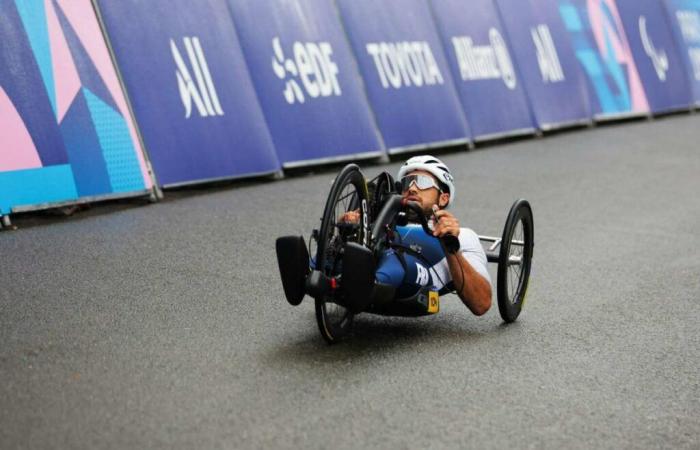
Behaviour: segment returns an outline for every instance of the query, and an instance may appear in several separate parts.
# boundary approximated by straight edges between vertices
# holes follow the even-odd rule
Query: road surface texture
[[[452,211],[479,234],[500,235],[509,206],[520,196],[532,202],[535,220],[535,247],[531,283],[525,310],[515,324],[503,326],[496,305],[483,317],[473,317],[454,295],[444,297],[439,315],[417,319],[358,316],[353,337],[340,345],[327,346],[317,331],[312,300],[293,308],[284,300],[274,254],[274,238],[286,234],[306,234],[317,224],[336,169],[284,179],[172,193],[167,201],[152,205],[107,206],[66,219],[16,220],[21,229],[0,234],[0,449],[41,448],[91,449],[430,448],[700,448],[700,116],[689,115],[582,130],[441,155],[454,173],[460,194]],[[365,165],[366,175],[399,168],[399,160],[387,165]]]

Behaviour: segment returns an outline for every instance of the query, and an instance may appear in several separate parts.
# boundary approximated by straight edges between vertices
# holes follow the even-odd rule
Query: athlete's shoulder
[[[478,236],[475,231],[469,228],[463,227],[460,230],[459,238],[461,243],[467,243],[480,245],[480,241]]]

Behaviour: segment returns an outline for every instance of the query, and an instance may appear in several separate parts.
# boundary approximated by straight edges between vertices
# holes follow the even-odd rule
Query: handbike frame
[[[376,219],[372,222],[371,237],[371,243],[376,244],[384,240],[387,232],[400,214],[405,213],[407,209],[413,211],[418,218],[425,233],[432,236],[432,231],[429,226],[428,221],[423,212],[419,204],[416,202],[407,201],[397,194],[392,194],[387,201]],[[457,237],[452,235],[446,235],[438,239],[446,253],[455,253],[459,248],[459,241]]]

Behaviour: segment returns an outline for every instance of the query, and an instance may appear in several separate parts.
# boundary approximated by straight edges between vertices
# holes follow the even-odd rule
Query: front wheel
[[[365,179],[358,166],[350,163],[342,169],[333,184],[327,200],[318,237],[318,244],[315,263],[316,270],[321,270],[328,278],[336,278],[342,274],[342,263],[344,246],[348,241],[367,246],[368,232],[368,193]],[[354,316],[350,309],[343,306],[342,289],[317,296],[315,300],[317,322],[322,336],[329,344],[338,341],[350,331]],[[338,219],[347,211],[360,211],[360,224],[339,223]]]
[[[532,210],[529,203],[522,199],[514,203],[507,218],[502,237],[498,262],[497,283],[497,292],[499,311],[503,320],[508,323],[515,322],[523,307],[527,291],[534,245],[534,227]]]

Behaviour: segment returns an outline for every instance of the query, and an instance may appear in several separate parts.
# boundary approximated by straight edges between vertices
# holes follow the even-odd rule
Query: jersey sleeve
[[[473,230],[466,228],[461,228],[459,237],[460,245],[460,250],[464,257],[475,270],[491,284],[490,276],[487,268],[488,264],[487,258],[484,250],[477,235]]]

